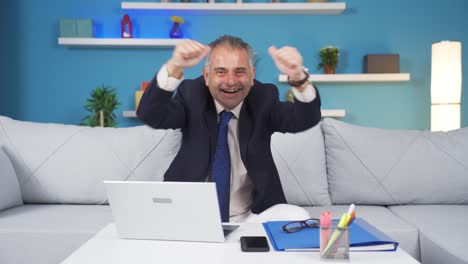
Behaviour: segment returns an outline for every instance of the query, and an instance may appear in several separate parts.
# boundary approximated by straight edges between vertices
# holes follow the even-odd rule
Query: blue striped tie
[[[231,169],[229,148],[228,143],[227,137],[228,129],[228,124],[233,115],[231,112],[226,112],[221,112],[218,127],[218,137],[216,149],[213,162],[212,173],[212,181],[216,183],[218,198],[222,221],[225,222],[229,222],[229,213],[230,191],[230,173]]]

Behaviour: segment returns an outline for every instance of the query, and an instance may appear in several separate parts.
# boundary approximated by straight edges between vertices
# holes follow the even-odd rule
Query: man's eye
[[[238,75],[242,75],[246,73],[246,71],[244,70],[237,70],[236,73]]]
[[[223,70],[216,70],[216,72],[215,70],[216,74],[220,75],[224,75],[225,73],[225,71]]]

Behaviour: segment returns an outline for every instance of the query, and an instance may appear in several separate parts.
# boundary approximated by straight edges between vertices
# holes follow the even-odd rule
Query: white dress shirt
[[[238,121],[240,112],[243,102],[242,102],[232,110],[233,116],[228,125],[228,142],[231,162],[230,195],[230,217],[244,215],[249,212],[253,202],[253,195],[254,187],[240,156],[239,137]],[[166,66],[163,65],[157,75],[157,79],[159,87],[167,91],[175,91],[184,78],[178,79],[169,76]],[[295,98],[303,102],[310,102],[314,100],[316,96],[315,90],[313,88],[310,84],[302,93],[293,87],[292,90]],[[219,113],[225,110],[215,99],[214,101],[219,118]],[[207,180],[209,180],[209,175],[207,175]]]

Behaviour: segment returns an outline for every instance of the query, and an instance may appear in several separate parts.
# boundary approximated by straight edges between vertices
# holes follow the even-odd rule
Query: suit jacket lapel
[[[217,143],[217,117],[216,108],[214,104],[213,100],[211,96],[207,96],[204,117],[208,132],[209,132],[210,140],[210,164],[212,164],[213,157],[215,152],[215,150]]]
[[[239,141],[241,157],[244,164],[247,168],[247,156],[248,140],[249,142],[252,126],[252,120],[251,116],[249,112],[248,99],[248,97],[246,97],[243,104],[240,112],[239,123]]]

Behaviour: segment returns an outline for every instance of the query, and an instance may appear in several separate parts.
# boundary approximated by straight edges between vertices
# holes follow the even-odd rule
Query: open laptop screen
[[[227,231],[223,231],[216,193],[215,183],[207,182],[157,182],[113,181],[104,181],[105,187],[120,238],[146,239],[223,242],[225,237],[224,233],[233,231],[236,227],[232,225],[227,226]]]

